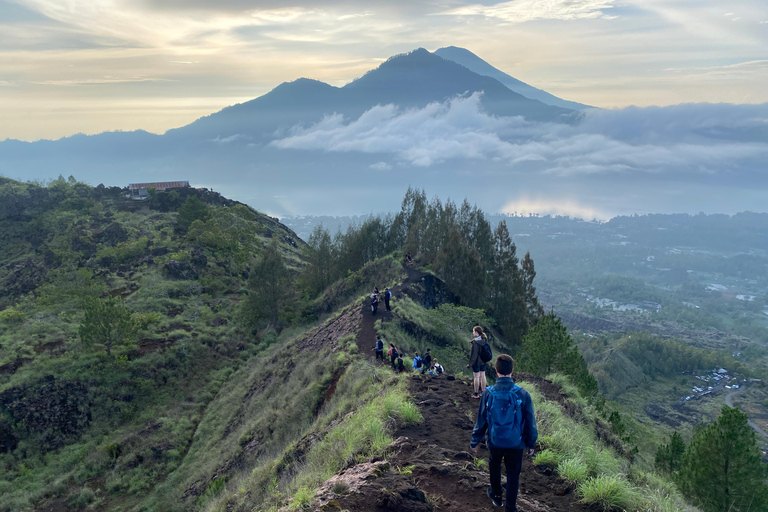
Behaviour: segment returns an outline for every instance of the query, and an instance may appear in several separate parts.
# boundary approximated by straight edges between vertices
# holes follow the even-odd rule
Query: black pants
[[[375,352],[376,360],[382,359],[380,360],[384,361],[384,356],[383,351],[376,350]]]
[[[497,448],[490,445],[488,447],[490,454],[489,466],[491,487],[495,496],[502,496],[501,475],[501,466],[503,458],[506,468],[507,478],[506,511],[511,512],[517,512],[516,502],[518,494],[519,478],[521,470],[524,449]]]
[[[385,299],[385,303],[386,311],[391,311],[390,303],[389,299]]]

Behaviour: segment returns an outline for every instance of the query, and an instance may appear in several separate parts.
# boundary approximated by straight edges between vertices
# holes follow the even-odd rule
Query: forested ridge
[[[466,383],[467,336],[475,323],[486,327],[494,353],[513,353],[520,371],[527,371],[542,415],[542,438],[535,464],[542,471],[555,471],[572,503],[629,510],[679,510],[689,507],[671,481],[704,511],[720,510],[699,496],[710,476],[685,471],[708,455],[695,435],[673,462],[664,454],[654,468],[653,452],[662,436],[601,394],[575,341],[554,312],[545,313],[538,301],[532,255],[520,256],[504,222],[493,228],[480,208],[427,199],[424,191],[409,189],[397,214],[373,218],[334,235],[318,227],[306,244],[276,220],[209,190],[152,191],[146,202],[127,199],[120,188],[91,187],[72,178],[43,183],[23,182],[0,180],[0,286],[0,511],[58,509],[169,511],[176,510],[311,510],[323,482],[341,472],[388,457],[397,430],[417,428],[429,406],[412,401],[416,381],[370,364],[372,337],[376,332],[408,354],[431,347],[461,389]],[[754,439],[742,428],[746,418],[723,411],[723,421],[705,431],[727,445],[730,437],[740,440],[733,452],[749,463],[748,489],[758,498],[765,489],[754,473],[765,468],[754,460]],[[660,372],[675,371],[686,357],[708,362],[706,353],[682,351],[649,338],[647,346],[666,354],[662,362],[644,358],[645,342],[626,343],[627,356]],[[373,318],[368,305],[372,286],[396,290],[393,313]],[[424,488],[423,511],[452,507]],[[728,500],[730,510],[761,511],[762,498],[747,505],[737,499]],[[387,467],[385,474],[410,481],[408,468]],[[482,476],[482,459],[474,459],[471,471]],[[340,487],[331,490],[339,500],[352,492]],[[546,398],[535,394],[538,385],[550,390]]]

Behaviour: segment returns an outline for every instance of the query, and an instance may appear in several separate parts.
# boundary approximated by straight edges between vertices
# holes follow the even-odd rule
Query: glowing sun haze
[[[464,47],[510,75],[563,98],[601,107],[621,107],[631,105],[666,105],[688,102],[767,103],[768,99],[768,3],[763,0],[734,0],[726,4],[712,0],[517,0],[506,2],[369,0],[271,1],[229,0],[0,0],[0,138],[31,140],[119,129],[142,129],[159,133],[230,105],[262,95],[280,83],[304,76],[343,86],[390,56],[420,47],[431,50],[450,45]]]

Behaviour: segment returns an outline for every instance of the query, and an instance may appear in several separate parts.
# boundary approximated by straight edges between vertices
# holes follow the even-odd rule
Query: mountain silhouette
[[[261,142],[275,138],[275,134],[297,124],[310,124],[321,120],[326,115],[337,113],[349,118],[355,118],[376,105],[395,104],[402,108],[418,108],[434,102],[442,102],[455,96],[483,92],[482,105],[491,114],[502,116],[522,116],[529,120],[569,122],[579,114],[573,110],[549,105],[514,92],[496,79],[478,74],[461,65],[420,48],[412,52],[392,57],[375,69],[342,87],[334,87],[319,81],[303,78],[282,84],[263,96],[247,102],[229,107],[211,115],[201,118],[187,126],[167,132],[169,138],[194,141],[205,140],[218,140],[239,135]]]
[[[529,85],[509,75],[494,67],[467,49],[454,46],[437,49],[434,54],[451,61],[455,62],[480,75],[494,78],[511,90],[527,98],[533,99],[549,105],[576,110],[582,110],[594,107],[571,101],[561,99],[547,92]]]

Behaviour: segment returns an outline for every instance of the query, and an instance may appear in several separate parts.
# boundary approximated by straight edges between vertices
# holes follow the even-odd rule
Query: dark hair
[[[477,325],[478,326],[473,327],[473,331],[476,331],[480,334],[478,335],[484,339],[487,339],[487,335],[484,332],[481,326]]]
[[[496,373],[499,375],[508,375],[512,373],[514,366],[514,361],[512,357],[506,354],[502,354],[497,357],[495,365]]]
[[[395,347],[393,343],[390,343],[390,347],[395,348]]]
[[[378,339],[382,338],[381,337],[381,336],[377,334],[376,337]]]
[[[431,350],[429,347],[426,351],[426,352],[430,352]]]

